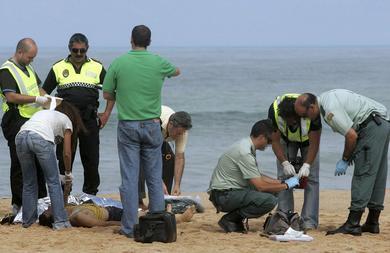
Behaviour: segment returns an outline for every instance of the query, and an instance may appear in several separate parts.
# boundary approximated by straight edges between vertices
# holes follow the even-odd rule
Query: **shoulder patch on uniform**
[[[326,116],[327,121],[330,121],[328,122],[332,121],[332,119],[334,116],[334,114],[330,112],[330,114],[329,112]]]

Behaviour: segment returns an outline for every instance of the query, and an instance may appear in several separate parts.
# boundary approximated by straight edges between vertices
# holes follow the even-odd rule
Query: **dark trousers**
[[[98,191],[98,187],[100,183],[100,178],[98,170],[99,162],[99,146],[100,142],[99,137],[99,127],[96,118],[89,117],[88,119],[83,117],[83,121],[88,131],[86,134],[80,133],[77,138],[78,139],[80,156],[81,160],[84,170],[84,181],[82,191],[85,193],[95,195]],[[59,166],[60,174],[65,174],[65,169],[63,161],[63,145],[59,144],[57,147],[57,158],[59,162]],[[76,152],[76,148],[72,152],[72,169]],[[77,142],[75,146],[77,147]]]
[[[216,208],[218,212],[220,211],[228,213],[233,212],[238,212],[242,218],[257,218],[273,210],[277,203],[277,199],[274,195],[270,193],[260,192],[255,190],[245,189],[232,189],[230,190],[212,190],[210,193],[210,200]]]
[[[172,187],[173,183],[174,173],[175,155],[171,147],[168,142],[164,141],[162,145],[162,177],[163,181],[167,188],[169,194],[171,194]],[[139,179],[139,187],[138,185],[139,193],[139,199],[141,200],[146,197],[145,186],[145,181],[144,174],[142,168],[140,168]]]
[[[19,206],[23,206],[22,205],[23,180],[21,167],[16,151],[15,138],[21,127],[28,119],[20,116],[18,110],[14,108],[10,108],[3,116],[1,124],[2,129],[5,139],[7,140],[10,153],[11,164],[10,171],[10,181],[11,187],[12,199],[11,203]],[[38,180],[38,198],[42,198],[47,196],[46,186],[44,176],[41,168],[36,158],[35,158]]]

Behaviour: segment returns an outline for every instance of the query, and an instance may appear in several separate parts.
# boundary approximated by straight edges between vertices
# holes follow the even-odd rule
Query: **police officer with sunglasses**
[[[49,94],[57,87],[57,96],[58,96],[69,102],[78,108],[89,133],[79,135],[78,140],[81,160],[84,168],[84,177],[83,192],[95,195],[98,191],[98,187],[100,183],[100,179],[98,171],[99,159],[99,128],[102,128],[106,123],[113,107],[114,103],[110,101],[107,103],[105,112],[98,116],[97,112],[99,104],[98,100],[100,86],[104,79],[106,71],[100,62],[92,58],[86,56],[89,46],[87,37],[84,34],[76,33],[71,36],[68,46],[70,53],[65,59],[62,59],[53,65],[43,85],[43,89]],[[61,155],[57,155],[59,162],[60,173],[64,175],[64,165]],[[62,153],[62,147],[58,144],[57,149],[58,154]],[[74,147],[72,164],[76,147]]]

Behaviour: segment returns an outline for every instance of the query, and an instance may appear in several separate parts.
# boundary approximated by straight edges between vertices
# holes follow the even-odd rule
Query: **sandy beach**
[[[54,231],[36,224],[26,230],[20,225],[0,225],[0,252],[112,252],[119,253],[142,252],[274,252],[301,252],[390,252],[390,198],[390,188],[386,192],[385,209],[380,216],[380,225],[381,233],[377,235],[366,233],[359,237],[348,235],[341,235],[325,236],[326,231],[342,224],[346,220],[350,198],[350,191],[322,190],[320,194],[320,226],[318,230],[311,231],[307,233],[315,239],[311,242],[277,242],[261,236],[260,233],[265,217],[249,220],[250,230],[248,234],[241,234],[235,233],[225,234],[216,223],[223,213],[216,214],[215,210],[209,201],[207,193],[184,193],[184,195],[201,196],[202,203],[205,207],[205,212],[195,214],[191,222],[177,225],[177,242],[166,244],[162,243],[142,244],[114,233],[119,230],[119,226],[92,228],[73,228],[61,231]],[[0,215],[2,216],[9,211],[10,199],[4,197],[0,202]],[[303,191],[296,191],[296,207],[302,206]],[[109,195],[108,197],[119,199],[119,195]],[[362,221],[366,219],[367,211],[363,216]]]

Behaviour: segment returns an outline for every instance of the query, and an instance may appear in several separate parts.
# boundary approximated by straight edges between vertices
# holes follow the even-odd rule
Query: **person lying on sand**
[[[110,206],[106,207],[102,207],[91,203],[85,203],[80,205],[68,205],[65,207],[68,214],[71,225],[75,227],[84,227],[107,226],[120,225],[123,209],[115,207]],[[191,206],[182,214],[175,214],[176,221],[177,223],[188,222],[192,219],[193,215],[196,213],[195,206]],[[45,226],[52,227],[53,219],[52,211],[50,205],[49,208],[45,211],[39,216],[39,224]],[[167,207],[167,211],[170,213],[172,208],[170,204]],[[142,215],[145,213],[141,210],[140,215]]]

